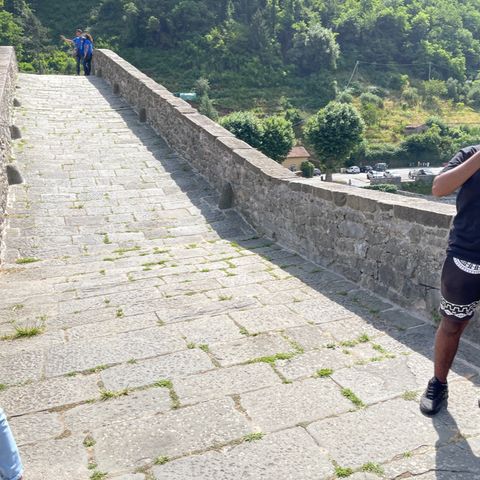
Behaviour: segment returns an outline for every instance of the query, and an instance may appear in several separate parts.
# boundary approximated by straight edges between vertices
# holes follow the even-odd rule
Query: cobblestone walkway
[[[479,353],[473,345],[463,344],[452,378],[450,410],[431,420],[418,413],[417,398],[431,374],[433,328],[391,304],[255,234],[234,212],[217,210],[217,197],[200,177],[152,131],[138,122],[136,114],[99,79],[20,75],[16,121],[24,137],[15,144],[16,162],[25,178],[25,184],[11,187],[1,276],[0,404],[10,417],[27,469],[27,480],[76,480],[112,478],[126,480],[317,480],[348,476],[356,480],[381,478],[480,479],[480,416],[477,404]]]

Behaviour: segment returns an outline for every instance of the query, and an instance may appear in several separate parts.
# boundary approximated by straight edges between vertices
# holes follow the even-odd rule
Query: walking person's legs
[[[5,414],[1,408],[0,411],[0,478],[3,480],[22,480],[23,468],[17,447],[11,431]]]
[[[84,72],[85,76],[89,76],[91,74],[91,70],[92,56],[88,56],[84,58],[83,64],[84,68]]]
[[[447,318],[443,318],[437,332],[435,342],[435,366],[434,371],[435,377],[443,383],[447,383],[447,377],[457,352],[461,336],[470,321],[456,322]]]
[[[447,378],[457,352],[461,336],[474,314],[480,299],[480,266],[454,258],[448,257],[443,265],[441,286],[442,298],[440,309],[442,320],[437,331],[435,342],[434,365],[434,376],[430,381],[420,401],[420,410],[427,415],[433,415],[439,412],[446,403],[448,398],[448,389]]]

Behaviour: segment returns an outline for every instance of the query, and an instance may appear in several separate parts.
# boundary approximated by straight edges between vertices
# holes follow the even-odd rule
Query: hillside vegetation
[[[480,97],[480,0],[85,0],[81,3],[70,0],[0,0],[0,44],[13,44],[17,46],[23,69],[28,71],[72,73],[73,64],[66,47],[60,44],[58,34],[71,33],[77,25],[87,28],[94,34],[97,46],[110,47],[174,91],[191,91],[200,76],[209,80],[209,94],[221,115],[237,110],[252,110],[260,116],[280,114],[293,123],[297,137],[302,137],[301,123],[333,99],[354,104],[366,122],[366,139],[350,159],[356,162],[367,162],[387,156],[395,163],[412,163],[416,158],[443,161],[463,142],[480,143],[479,116]],[[430,131],[411,137],[405,137],[404,126],[423,123],[429,120]]]

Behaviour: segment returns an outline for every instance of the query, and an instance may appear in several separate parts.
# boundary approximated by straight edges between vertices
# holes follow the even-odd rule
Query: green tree
[[[352,151],[363,140],[364,123],[359,113],[352,105],[335,102],[330,102],[327,106],[310,119],[305,128],[305,134],[309,142],[313,147],[317,155],[325,167],[326,171],[326,180],[331,182],[333,170],[343,163]]]
[[[300,74],[305,75],[327,69],[336,69],[336,65],[340,54],[340,50],[335,37],[336,37],[332,30],[323,27],[320,23],[311,26],[307,29],[302,29],[295,34],[293,38],[293,46],[289,53],[289,57],[297,67]]]
[[[17,55],[20,55],[22,52],[22,42],[23,30],[15,21],[13,14],[5,11],[0,11],[0,45],[7,46],[15,46],[17,50]]]
[[[238,138],[244,141],[255,148],[259,148],[261,146],[263,133],[261,121],[251,112],[235,112],[222,118],[220,122],[222,126],[231,132]]]
[[[204,115],[215,121],[218,119],[218,113],[216,109],[214,108],[212,100],[209,98],[208,94],[205,94],[200,97],[200,100],[198,108],[199,112]]]
[[[291,122],[280,116],[273,116],[266,119],[262,122],[262,135],[261,144],[259,149],[268,156],[274,160],[280,163],[284,160],[294,145],[295,140],[295,136]]]

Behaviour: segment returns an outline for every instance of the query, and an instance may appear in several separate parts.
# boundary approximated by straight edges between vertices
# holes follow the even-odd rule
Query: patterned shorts
[[[443,267],[441,279],[441,291],[442,297],[439,311],[442,316],[455,321],[468,321],[473,317],[476,309],[480,302],[480,265],[475,264],[467,261],[451,257],[447,257]]]

